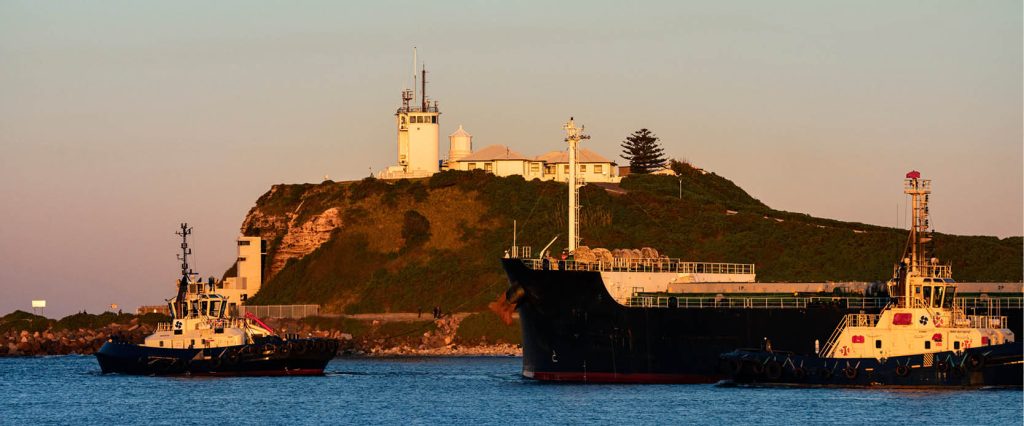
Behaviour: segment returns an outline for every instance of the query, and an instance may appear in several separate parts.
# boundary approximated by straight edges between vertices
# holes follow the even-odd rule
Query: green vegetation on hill
[[[554,235],[561,235],[551,251],[557,252],[566,245],[566,185],[548,181],[526,181],[520,176],[501,178],[479,171],[467,172],[447,171],[426,179],[386,182],[370,178],[357,182],[277,186],[258,200],[257,209],[266,215],[296,215],[298,225],[330,208],[338,208],[343,223],[323,245],[309,255],[290,262],[264,286],[251,304],[318,303],[328,312],[413,312],[439,306],[446,311],[481,311],[507,284],[498,260],[512,243],[512,221],[517,220],[517,242],[539,251]],[[888,278],[907,238],[904,230],[811,217],[803,214],[772,210],[727,179],[686,166],[681,176],[631,175],[620,184],[627,194],[613,194],[594,184],[581,188],[583,244],[591,247],[620,248],[654,247],[666,255],[694,261],[756,263],[759,281],[882,281]],[[938,234],[935,239],[936,256],[953,264],[954,274],[960,281],[1022,281],[1022,239]],[[243,231],[248,235],[260,235],[264,230],[254,227]],[[269,243],[273,253],[280,240]]]

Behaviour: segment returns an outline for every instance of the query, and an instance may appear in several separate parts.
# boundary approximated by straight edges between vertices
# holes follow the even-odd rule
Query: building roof
[[[510,160],[520,160],[529,161],[532,160],[514,151],[503,145],[490,145],[469,155],[458,160],[459,162],[481,161]]]
[[[549,164],[553,164],[568,163],[568,151],[552,151],[538,156],[537,155],[536,160],[545,162]],[[584,148],[578,151],[578,155],[577,162],[584,163],[611,163],[611,161],[591,150]]]
[[[462,125],[460,124],[458,129],[453,133],[448,136],[453,137],[457,137],[461,136],[466,137],[471,137],[473,136],[464,130]]]

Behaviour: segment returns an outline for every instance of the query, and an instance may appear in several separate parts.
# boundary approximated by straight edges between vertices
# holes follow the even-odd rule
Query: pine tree
[[[642,128],[632,134],[622,143],[623,153],[621,157],[629,161],[630,169],[630,173],[645,174],[658,170],[664,167],[666,160],[663,149],[658,142],[659,138],[657,137],[646,128]]]

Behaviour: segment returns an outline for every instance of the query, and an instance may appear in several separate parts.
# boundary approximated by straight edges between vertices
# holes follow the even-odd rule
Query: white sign
[[[46,306],[46,301],[44,300],[32,300],[31,305],[32,303],[32,308],[45,308]]]

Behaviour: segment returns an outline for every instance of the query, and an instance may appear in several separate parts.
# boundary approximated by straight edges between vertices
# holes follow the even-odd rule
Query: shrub
[[[402,231],[402,236],[405,241],[405,247],[406,249],[422,245],[429,240],[430,234],[430,222],[425,216],[414,210],[407,210],[404,215]]]

